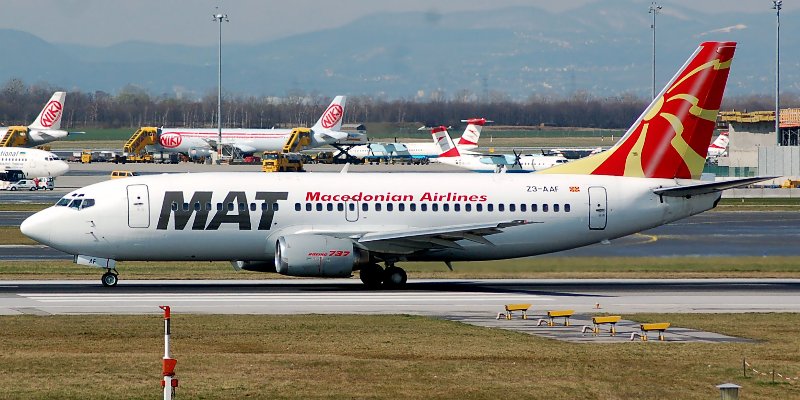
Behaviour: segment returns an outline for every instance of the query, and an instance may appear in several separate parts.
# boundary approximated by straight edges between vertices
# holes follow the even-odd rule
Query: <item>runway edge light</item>
[[[175,388],[178,387],[178,380],[175,376],[174,370],[177,362],[177,360],[170,357],[169,353],[170,347],[170,306],[159,306],[160,309],[164,311],[164,327],[165,331],[164,342],[164,355],[162,361],[162,378],[161,383],[163,390],[163,396],[164,400],[171,400],[175,394]]]

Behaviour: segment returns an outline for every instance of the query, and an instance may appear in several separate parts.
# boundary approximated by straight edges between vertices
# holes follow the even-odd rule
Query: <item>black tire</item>
[[[15,187],[11,187],[10,189],[11,191],[15,191],[18,189]]]
[[[402,287],[406,284],[407,280],[407,274],[403,269],[398,267],[393,266],[385,269],[384,275],[384,285],[388,288],[398,288]]]
[[[383,281],[384,277],[384,269],[377,264],[369,264],[362,267],[359,273],[361,281],[370,289],[375,289],[380,287]]]
[[[116,286],[118,282],[118,275],[110,272],[107,272],[102,275],[101,280],[103,286],[107,287],[111,287]]]
[[[30,191],[34,191],[38,189],[36,187],[32,187],[28,190]]]

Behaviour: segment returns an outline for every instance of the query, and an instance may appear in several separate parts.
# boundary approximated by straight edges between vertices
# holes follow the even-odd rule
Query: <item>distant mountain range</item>
[[[223,88],[233,94],[283,96],[290,92],[379,96],[386,98],[481,97],[499,92],[514,100],[538,96],[567,97],[579,92],[603,97],[624,94],[649,97],[651,83],[651,21],[647,3],[626,1],[602,1],[564,13],[552,13],[533,7],[516,7],[483,12],[432,13],[382,13],[363,18],[339,28],[313,32],[256,44],[231,44],[223,46]],[[216,42],[204,47],[128,42],[105,47],[50,43],[20,31],[0,30],[0,51],[5,56],[0,68],[0,82],[17,77],[28,83],[47,82],[70,90],[118,92],[127,85],[137,86],[153,94],[199,97],[216,91]],[[775,16],[766,5],[763,14],[704,14],[670,5],[657,19],[657,80],[659,89],[702,40],[731,40],[740,42],[728,87],[728,94],[739,95],[757,94],[768,95],[774,90]],[[797,13],[782,13],[782,89],[800,92],[800,87]]]

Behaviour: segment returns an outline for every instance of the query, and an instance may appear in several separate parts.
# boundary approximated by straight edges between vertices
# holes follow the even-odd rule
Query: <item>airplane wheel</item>
[[[386,268],[384,274],[384,286],[391,288],[396,288],[401,287],[405,285],[407,281],[407,273],[401,268],[393,266]]]
[[[102,275],[101,281],[103,285],[104,286],[109,287],[116,286],[118,282],[118,275],[110,272],[107,272]]]
[[[361,281],[369,288],[373,289],[378,288],[381,284],[383,280],[384,276],[384,270],[380,265],[376,264],[370,264],[361,268],[359,273]]]

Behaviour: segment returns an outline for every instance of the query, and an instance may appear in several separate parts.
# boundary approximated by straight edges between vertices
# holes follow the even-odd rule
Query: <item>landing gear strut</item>
[[[103,286],[108,287],[116,286],[118,282],[118,274],[115,272],[117,271],[109,270],[103,274],[101,278],[101,283],[102,281]]]

